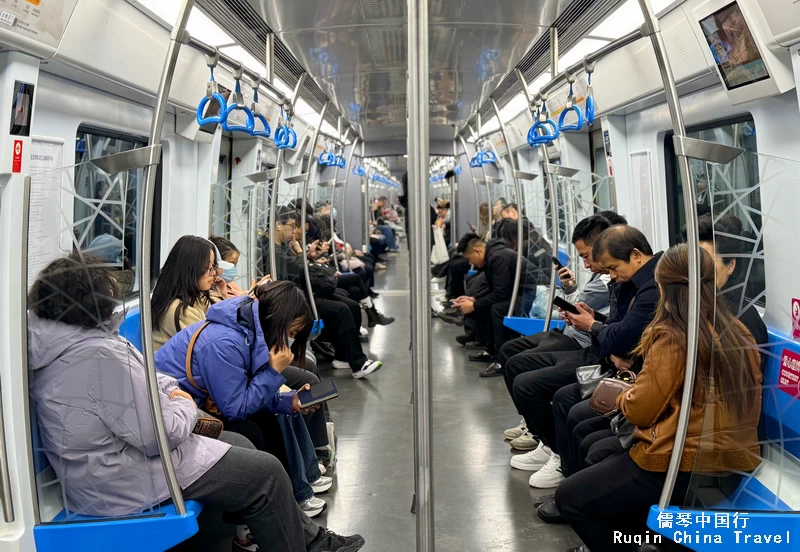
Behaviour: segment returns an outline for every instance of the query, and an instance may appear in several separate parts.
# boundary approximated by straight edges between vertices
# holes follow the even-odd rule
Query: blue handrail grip
[[[295,148],[297,144],[297,137],[296,133],[293,128],[292,129],[291,127],[287,129],[288,137],[288,142],[286,147],[289,148]]]
[[[259,137],[268,138],[271,136],[271,129],[267,120],[263,114],[259,113],[255,114],[254,112],[254,122],[256,119],[261,121],[264,127],[263,131],[255,129],[255,123],[253,130],[251,134],[255,137]]]
[[[543,122],[539,120],[536,121],[529,131],[527,139],[529,144],[531,147],[543,144],[547,144],[556,139],[559,135],[559,129],[557,124],[551,119],[548,119]],[[546,133],[539,136],[538,131],[543,125],[549,125],[552,130],[550,134]]]
[[[318,160],[319,164],[322,165],[331,166],[335,158],[332,152],[324,151],[319,155]]]
[[[87,552],[112,548],[116,552],[161,552],[177,545],[195,535],[198,530],[197,518],[204,507],[201,503],[194,501],[186,501],[187,515],[178,516],[172,504],[163,505],[155,516],[147,514],[110,519],[99,517],[72,515],[68,518],[63,510],[51,523],[35,526],[34,535],[37,552],[62,552],[66,550],[78,552]]]
[[[497,160],[496,155],[493,151],[484,151],[480,153],[480,160],[482,164],[491,163],[496,163]]]
[[[560,132],[569,131],[579,131],[583,127],[584,121],[584,117],[582,111],[576,104],[572,106],[564,109],[560,115],[558,124]],[[564,125],[567,114],[571,111],[574,111],[577,115],[577,122],[572,125]]]
[[[585,116],[586,124],[592,125],[595,119],[595,104],[594,99],[592,94],[588,94],[586,98],[585,103]]]
[[[227,103],[224,97],[216,91],[210,96],[204,96],[198,105],[196,112],[196,120],[199,126],[203,126],[209,124],[216,124],[223,123],[226,116]],[[205,118],[203,116],[206,106],[212,99],[218,102],[220,106],[219,115],[211,117]]]
[[[232,132],[234,131],[245,132],[252,135],[254,129],[255,121],[253,112],[251,111],[249,107],[236,104],[230,104],[225,111],[225,119],[222,125],[224,130]],[[228,120],[231,113],[236,110],[243,111],[246,116],[246,122],[244,126],[240,125],[229,125]]]

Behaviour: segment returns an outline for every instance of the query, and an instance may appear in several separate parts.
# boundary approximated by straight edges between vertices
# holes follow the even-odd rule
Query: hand
[[[195,402],[192,396],[178,388],[175,388],[169,395],[169,400],[174,400],[176,397],[186,399]]]
[[[465,315],[473,313],[475,310],[474,305],[474,301],[472,298],[468,298],[468,299],[460,303],[458,307],[461,311]]]
[[[612,354],[610,358],[616,368],[621,371],[624,370],[629,370],[633,365],[633,359],[628,359],[616,356]]]
[[[231,282],[226,285],[228,294],[231,297],[236,297],[244,295],[245,291],[240,288],[235,282]]]
[[[269,363],[272,368],[279,373],[281,373],[290,365],[294,358],[294,355],[289,347],[277,345],[270,349],[270,356]]]
[[[593,310],[584,303],[580,302],[575,304],[575,306],[580,312],[579,316],[568,312],[563,313],[566,318],[576,329],[588,332],[595,321]]]
[[[312,249],[312,251],[317,249],[319,244],[319,240],[318,239],[309,244],[308,247],[311,251]]]
[[[571,288],[575,286],[576,284],[574,273],[567,267],[562,267],[558,272],[558,276],[564,286]]]
[[[337,276],[337,277],[342,275],[343,274],[339,271],[335,271],[334,275]]]
[[[304,415],[317,410],[321,407],[321,403],[307,408],[304,408],[300,402],[299,395],[298,393],[294,393],[292,400],[292,413],[300,413],[304,414]],[[310,390],[310,384],[304,384],[298,391]]]
[[[470,225],[470,229],[472,233],[477,233],[477,229],[474,225]]]
[[[331,246],[330,242],[326,242],[322,244],[321,248],[323,252],[327,252],[330,248]]]
[[[215,287],[216,285],[217,290],[224,300],[235,296],[230,294],[228,290],[228,286],[222,278],[218,278],[215,282]]]
[[[457,307],[466,300],[471,299],[467,296],[461,296],[457,298],[452,300],[451,299],[451,304],[455,307]]]

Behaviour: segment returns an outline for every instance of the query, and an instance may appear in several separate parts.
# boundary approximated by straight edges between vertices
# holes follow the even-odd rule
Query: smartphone
[[[560,297],[556,296],[553,300],[553,304],[558,307],[567,312],[577,315],[582,314],[575,306],[564,299]]]
[[[298,397],[302,408],[306,408],[320,404],[339,396],[339,393],[335,383],[334,378],[329,378],[328,381],[324,380],[319,383],[314,385],[308,390],[303,390],[298,392]]]
[[[557,271],[560,271],[564,267],[556,256],[551,256],[552,260],[557,269]]]

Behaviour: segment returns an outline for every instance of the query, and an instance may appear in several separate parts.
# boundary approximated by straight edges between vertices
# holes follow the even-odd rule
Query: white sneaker
[[[504,437],[509,440],[517,439],[526,433],[527,431],[526,423],[524,419],[522,419],[518,426],[504,431]]]
[[[521,436],[511,440],[509,444],[513,449],[523,451],[528,451],[536,449],[539,445],[539,443],[529,431],[525,431]]]
[[[513,468],[525,471],[537,471],[544,467],[550,459],[552,453],[549,447],[544,446],[541,441],[536,449],[524,454],[512,456],[510,463]]]
[[[359,329],[360,336],[369,336],[369,333],[366,327],[360,326]]]
[[[363,378],[371,374],[381,368],[383,362],[374,360],[367,360],[360,370],[353,373],[353,377],[357,379]]]
[[[321,475],[325,475],[327,473],[327,469],[325,467],[322,463],[318,463],[319,470]]]
[[[351,368],[348,362],[339,360],[334,360],[332,364],[334,369],[341,370],[350,370]]]
[[[312,497],[298,504],[301,509],[308,517],[312,518],[322,513],[327,507],[327,503],[323,500],[315,497]]]
[[[310,483],[311,486],[315,494],[319,494],[323,493],[327,491],[332,487],[333,483],[333,479],[330,477],[321,476],[315,481]]]
[[[530,487],[544,489],[549,489],[557,487],[565,478],[562,473],[560,456],[553,453],[547,463],[537,472],[531,475],[529,482]]]

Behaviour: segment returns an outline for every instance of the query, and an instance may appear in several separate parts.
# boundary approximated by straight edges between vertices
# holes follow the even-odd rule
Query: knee
[[[236,447],[253,450],[256,450],[256,446],[248,439],[243,435],[229,431],[223,431],[220,435],[219,440]]]

